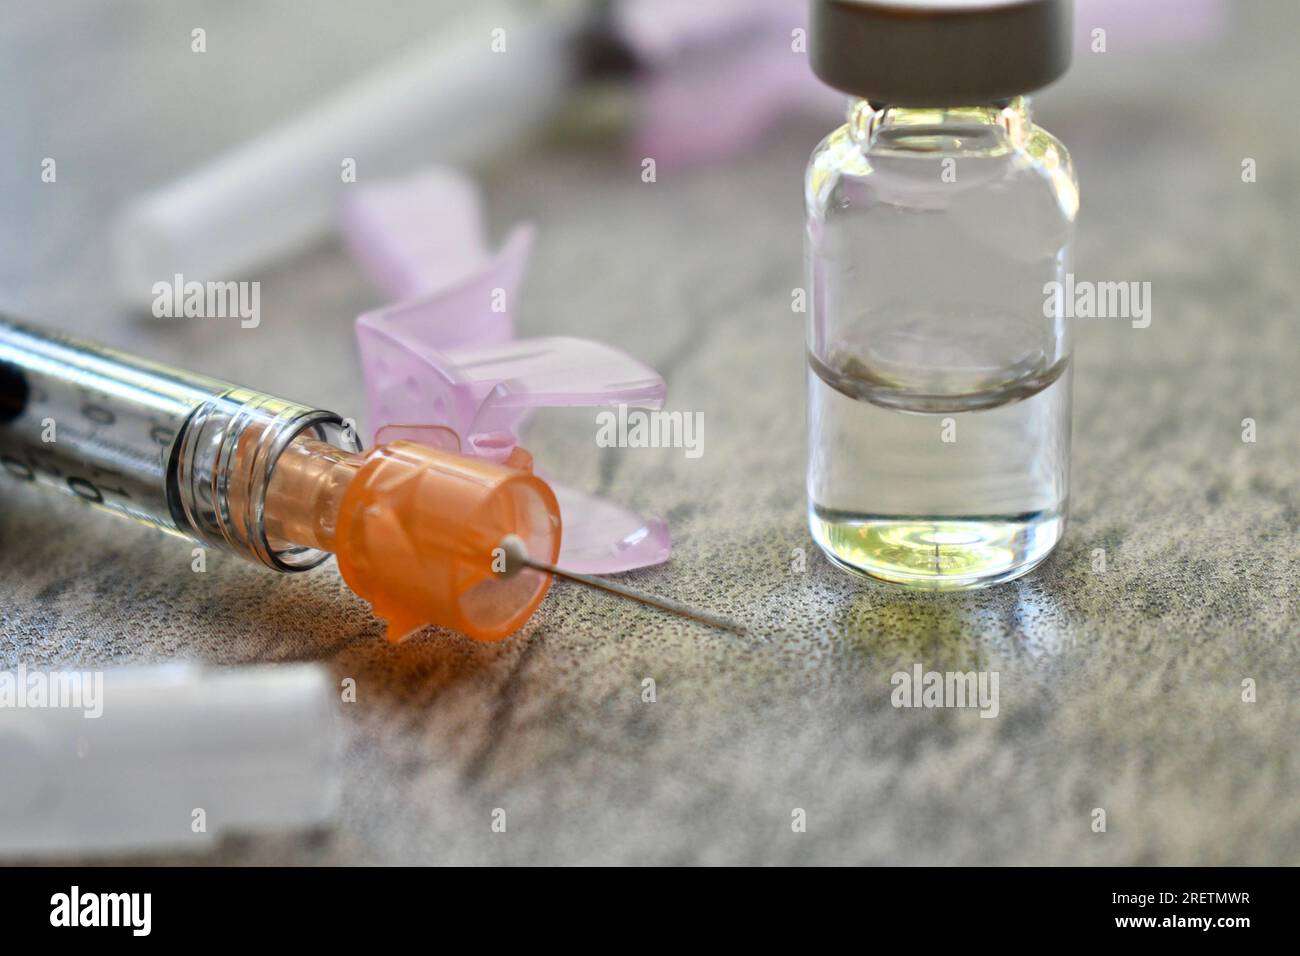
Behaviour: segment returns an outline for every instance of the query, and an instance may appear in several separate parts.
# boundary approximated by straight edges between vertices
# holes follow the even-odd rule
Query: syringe
[[[364,452],[341,416],[38,329],[0,315],[0,467],[12,477],[52,487],[95,505],[208,545],[215,545],[279,571],[306,571],[334,554],[345,582],[388,622],[388,639],[398,641],[429,623],[450,628],[480,640],[497,640],[517,630],[538,607],[556,574],[714,626],[743,633],[739,625],[674,602],[557,568],[561,528],[559,507],[549,486],[532,472],[530,455],[518,448],[503,465],[406,441],[387,442]]]

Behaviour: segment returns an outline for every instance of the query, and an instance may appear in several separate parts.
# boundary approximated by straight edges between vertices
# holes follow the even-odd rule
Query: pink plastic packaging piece
[[[806,51],[807,3],[799,0],[714,0],[707,5],[694,0],[622,0],[614,6],[614,30],[642,65],[636,134],[632,145],[638,156],[653,156],[663,167],[722,160],[747,148],[789,113],[808,110],[830,117],[842,112],[844,97],[819,83],[809,69]]]
[[[483,227],[480,197],[473,185],[463,174],[448,168],[430,168],[408,178],[357,187],[357,195],[343,207],[343,235],[354,257],[395,303],[426,293],[445,291],[483,271],[489,257]],[[514,259],[506,253],[518,239],[513,233],[503,248],[501,258]],[[529,252],[526,245],[518,261],[520,274]]]
[[[551,487],[559,503],[563,522],[560,562],[566,569],[588,574],[611,574],[659,564],[668,560],[671,554],[671,536],[667,522],[657,518],[646,518],[614,502],[576,490],[554,481],[544,474],[543,478]]]
[[[357,257],[382,287],[405,300],[360,316],[356,324],[371,425],[386,441],[403,436],[448,450],[504,462],[518,442],[520,429],[533,408],[617,405],[661,408],[667,388],[658,373],[618,349],[594,341],[565,337],[514,340],[510,309],[525,268],[533,234],[531,227],[516,227],[496,255],[486,253],[476,194],[470,181],[453,172],[437,170],[397,183],[358,189],[344,216],[346,235]],[[586,573],[615,573],[663,562],[671,554],[668,524],[549,480],[560,503],[564,527],[560,560],[565,568]]]
[[[1106,30],[1108,43],[1114,51],[1145,52],[1162,48],[1193,48],[1224,33],[1229,17],[1227,0],[1143,0],[1139,4],[1128,0],[1075,0],[1075,50],[1080,56],[1091,51],[1094,29]]]

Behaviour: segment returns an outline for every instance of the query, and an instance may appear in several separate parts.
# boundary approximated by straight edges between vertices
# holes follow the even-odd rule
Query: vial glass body
[[[1017,578],[1044,559],[1062,536],[1067,512],[1072,344],[1066,318],[1048,305],[1051,282],[1065,282],[1079,195],[1069,155],[1056,139],[1033,124],[1024,99],[1010,102],[971,107],[894,108],[853,101],[847,123],[828,136],[813,153],[806,175],[809,421],[808,500],[811,535],[834,562],[851,571],[906,585],[948,591]]]

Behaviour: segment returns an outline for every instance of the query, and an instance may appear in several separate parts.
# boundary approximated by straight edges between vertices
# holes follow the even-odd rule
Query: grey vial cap
[[[996,102],[1046,86],[1066,72],[1071,56],[1072,0],[811,0],[810,47],[813,73],[832,87],[877,103],[901,106],[967,105]]]

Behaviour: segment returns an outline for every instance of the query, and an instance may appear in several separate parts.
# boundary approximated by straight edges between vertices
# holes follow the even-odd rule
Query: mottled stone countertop
[[[211,853],[149,859],[231,863],[1300,863],[1297,550],[1300,377],[1296,340],[1300,166],[1294,111],[1296,4],[1283,0],[1236,5],[1225,39],[1199,52],[1163,51],[1084,55],[1065,82],[1036,101],[1038,119],[1072,148],[1084,190],[1075,272],[1090,278],[1152,282],[1153,322],[1144,330],[1119,320],[1080,323],[1076,351],[1071,523],[1061,548],[1030,577],[968,596],[910,593],[849,578],[818,556],[804,525],[803,329],[789,302],[801,278],[801,168],[827,120],[795,117],[729,164],[661,171],[654,185],[616,139],[546,134],[479,169],[494,238],[520,219],[537,222],[540,237],[516,318],[524,334],[584,334],[617,344],[664,372],[671,408],[704,412],[705,454],[596,449],[591,414],[544,416],[529,435],[529,448],[566,479],[670,519],[676,548],[669,564],[627,576],[631,583],[729,614],[752,628],[751,639],[720,634],[561,583],[521,634],[493,646],[430,631],[394,647],[331,564],[304,575],[280,575],[214,554],[205,576],[188,573],[188,545],[12,482],[0,489],[0,669],[192,659],[221,664],[314,660],[358,682],[359,702],[345,706],[342,801],[335,825],[320,834],[230,838]],[[119,201],[262,129],[439,21],[429,4],[394,2],[383,19],[345,3],[278,4],[255,22],[253,8],[78,2],[16,8],[0,30],[0,306],[11,312],[220,377],[355,414],[363,404],[350,322],[381,299],[338,245],[328,242],[262,275],[262,325],[246,332],[221,323],[165,323],[121,311],[107,291],[106,220]],[[929,669],[998,671],[1000,714],[892,708],[890,674],[918,663]],[[191,26],[209,30],[206,59],[188,53]],[[39,183],[43,156],[58,157],[58,184]],[[494,807],[508,810],[507,834],[489,829]],[[1093,808],[1107,810],[1106,833],[1091,830]],[[1256,160],[1257,183],[1242,183],[1244,158]],[[792,832],[792,809],[806,811],[807,832]],[[643,679],[656,681],[657,702],[642,702]]]

